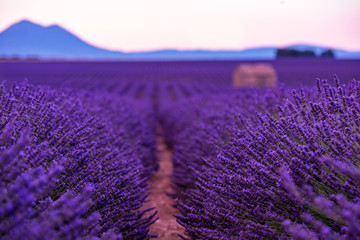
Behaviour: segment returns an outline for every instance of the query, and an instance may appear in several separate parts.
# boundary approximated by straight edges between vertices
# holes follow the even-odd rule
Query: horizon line
[[[242,48],[204,48],[200,47],[190,48],[168,47],[156,48],[147,49],[129,50],[113,49],[93,43],[90,41],[69,30],[65,27],[59,23],[41,24],[28,18],[23,18],[21,19],[7,25],[8,26],[0,30],[0,34],[2,33],[14,25],[23,22],[29,22],[32,24],[40,26],[46,28],[57,26],[78,38],[82,41],[94,47],[113,52],[128,53],[141,53],[148,52],[171,51],[177,51],[181,52],[186,51],[198,51],[219,52],[223,51],[228,52],[234,51],[232,52],[244,51],[253,49],[268,48],[287,48],[291,46],[298,45],[303,45],[328,49],[333,50],[341,50],[349,52],[360,52],[360,49],[354,50],[349,50],[348,48],[320,45],[320,44],[304,42],[296,42],[284,44],[274,45],[262,45],[250,46]]]

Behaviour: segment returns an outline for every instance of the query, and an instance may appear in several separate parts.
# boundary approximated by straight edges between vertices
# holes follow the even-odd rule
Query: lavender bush
[[[318,80],[316,89],[301,89],[288,94],[281,90],[244,90],[226,98],[206,99],[193,100],[183,106],[184,110],[164,114],[164,121],[174,153],[174,172],[173,177],[177,190],[178,208],[182,211],[177,220],[186,228],[186,233],[193,239],[286,239],[291,238],[304,239],[308,237],[324,239],[332,235],[347,239],[356,239],[357,223],[357,213],[347,216],[343,214],[330,216],[338,210],[330,207],[330,201],[334,201],[346,211],[356,209],[359,193],[356,182],[348,177],[355,172],[350,166],[358,165],[359,146],[358,117],[360,109],[359,95],[360,85],[356,80],[342,87],[336,77],[334,86],[330,86],[326,80]],[[287,168],[293,178],[293,185],[284,184],[285,180],[280,171],[283,167]],[[307,186],[311,186],[312,191],[307,190],[306,201],[301,198],[303,191],[295,191],[295,186]],[[345,166],[333,167],[323,160],[324,156],[329,156]],[[320,208],[321,203],[328,203],[328,209]],[[303,225],[293,225],[289,222],[299,223]],[[331,200],[319,201],[327,198]],[[330,235],[325,235],[326,230]]]
[[[145,215],[150,209],[139,210],[146,198],[148,187],[146,181],[158,167],[152,155],[155,148],[155,138],[153,134],[153,123],[148,112],[144,112],[144,108],[129,100],[109,95],[105,96],[95,92],[64,90],[55,90],[45,87],[35,87],[24,82],[20,85],[15,85],[8,91],[2,85],[0,91],[1,125],[0,129],[1,199],[1,213],[0,234],[3,239],[96,239],[100,237],[104,239],[150,239],[149,226],[154,220],[155,213]]]

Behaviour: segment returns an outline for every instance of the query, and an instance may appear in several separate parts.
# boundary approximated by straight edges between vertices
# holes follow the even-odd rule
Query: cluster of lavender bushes
[[[154,130],[155,120],[148,106],[118,96],[87,91],[55,90],[45,87],[36,87],[25,82],[9,88],[2,85],[0,91],[0,239],[150,239],[149,226],[155,219],[154,209],[141,209],[147,194],[148,187],[147,180],[158,168],[154,158],[155,142]]]
[[[187,100],[165,111],[162,119],[167,138],[174,151],[174,168],[173,179],[176,189],[177,206],[181,213],[177,218],[179,223],[185,227],[187,236],[193,239],[360,239],[360,190],[359,186],[360,176],[359,162],[360,146],[360,83],[355,80],[346,85],[341,85],[336,77],[333,86],[325,80],[317,80],[317,86],[313,88],[288,91],[282,88],[258,90],[254,89],[242,90],[232,95],[211,97]]]

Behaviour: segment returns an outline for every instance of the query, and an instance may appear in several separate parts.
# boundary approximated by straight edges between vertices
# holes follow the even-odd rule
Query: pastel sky
[[[267,46],[283,46],[296,43],[318,44],[330,47],[338,47],[350,50],[360,50],[360,0],[191,0],[99,0],[95,1],[85,0],[0,0],[0,32],[16,21],[27,19],[45,25],[58,24],[90,43],[102,47],[114,50],[131,51],[163,49],[229,49],[238,50],[250,47]]]

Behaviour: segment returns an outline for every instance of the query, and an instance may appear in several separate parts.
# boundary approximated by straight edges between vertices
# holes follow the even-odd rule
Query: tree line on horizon
[[[276,52],[276,56],[277,58],[288,57],[313,57],[330,58],[334,58],[334,54],[333,50],[329,49],[328,49],[324,51],[319,55],[316,55],[314,51],[310,50],[305,50],[303,51],[294,49],[284,48],[278,48]]]

